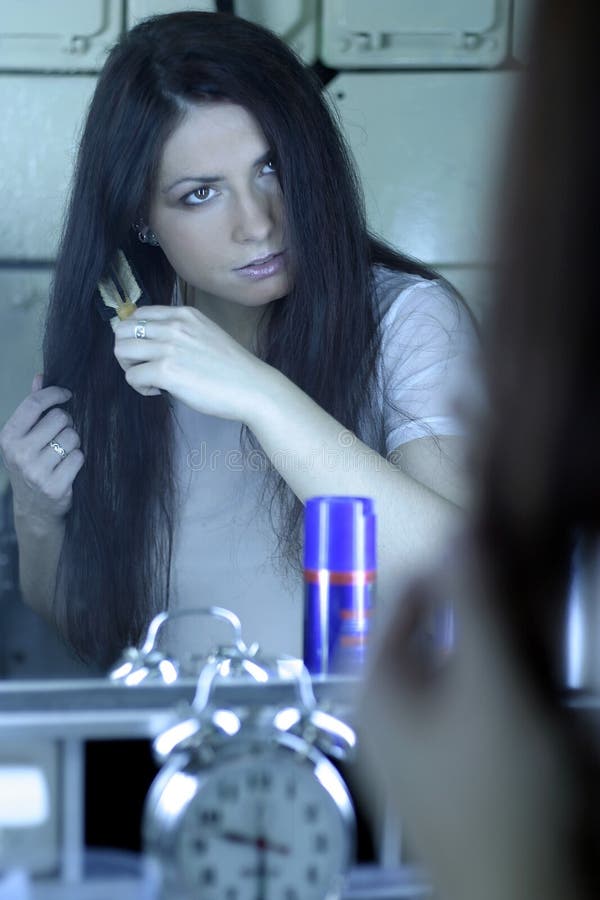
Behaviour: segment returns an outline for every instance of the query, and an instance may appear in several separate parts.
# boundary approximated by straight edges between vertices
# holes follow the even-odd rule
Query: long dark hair
[[[571,752],[572,772],[579,786],[579,817],[569,850],[590,898],[600,896],[600,770],[597,740],[592,739],[583,719],[565,710],[565,605],[576,541],[600,537],[600,352],[600,307],[597,278],[600,130],[594,45],[600,28],[600,8],[591,0],[574,4],[545,0],[539,3],[533,30],[532,59],[511,132],[512,142],[502,185],[504,215],[499,228],[503,262],[492,312],[484,330],[485,380],[489,395],[489,411],[477,441],[481,488],[477,514],[477,538],[491,574],[493,608],[542,706]]]
[[[289,245],[303,261],[289,295],[274,304],[261,355],[349,429],[361,435],[365,428],[365,401],[374,378],[379,342],[379,322],[373,302],[373,263],[431,278],[430,270],[390,248],[367,231],[360,187],[348,152],[321,89],[319,77],[270,31],[234,16],[198,12],[183,12],[148,19],[125,34],[110,54],[98,82],[84,130],[49,306],[44,347],[45,384],[66,385],[74,392],[70,407],[86,461],[76,480],[60,565],[55,607],[58,625],[81,655],[106,665],[126,643],[137,640],[150,615],[168,603],[171,550],[176,504],[173,481],[171,420],[168,397],[143,398],[129,388],[113,356],[113,334],[95,311],[96,284],[119,247],[135,264],[153,303],[171,304],[176,275],[160,249],[141,245],[131,226],[146,215],[164,142],[184,115],[187,104],[224,99],[243,106],[255,116],[274,152],[282,190]],[[296,551],[301,504],[273,469],[270,481],[282,512],[282,540],[292,557]]]

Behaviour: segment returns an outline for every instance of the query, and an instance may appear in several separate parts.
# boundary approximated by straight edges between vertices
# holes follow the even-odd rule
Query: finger
[[[43,451],[47,458],[49,470],[54,469],[65,460],[68,455],[80,447],[80,440],[78,434],[71,428],[65,428],[54,437]]]
[[[123,332],[123,327],[128,325],[130,329],[132,325],[138,324],[142,321],[155,323],[169,320],[178,321],[188,321],[192,319],[199,319],[210,321],[207,316],[194,307],[174,305],[170,306],[153,305],[140,307],[130,316],[126,319],[117,323],[115,327],[115,333]]]
[[[4,427],[5,433],[16,438],[25,436],[39,420],[42,415],[51,407],[67,402],[73,394],[70,390],[56,386],[50,386],[39,390],[29,395],[17,408]]]
[[[180,333],[186,321],[174,316],[169,316],[151,321],[132,316],[123,322],[118,323],[115,327],[115,346],[127,340],[135,340],[141,344],[146,342],[173,339],[174,328],[178,328]]]
[[[137,391],[144,396],[154,396],[159,395],[163,392],[157,388],[151,388],[145,389],[141,388]],[[117,357],[117,361],[125,374],[137,361],[130,361],[122,360]]]
[[[153,396],[162,392],[159,387],[161,379],[160,373],[155,363],[151,362],[146,362],[131,366],[125,373],[126,382],[139,393],[145,396]],[[165,384],[160,385],[164,391]]]
[[[119,340],[115,345],[115,355],[122,366],[125,363],[133,364],[145,361],[150,361],[166,357],[172,350],[173,346],[171,342],[166,342],[155,340],[142,340],[134,338],[128,338],[123,340]]]
[[[24,443],[34,452],[39,452],[64,429],[71,428],[73,423],[72,418],[67,412],[59,407],[54,407],[42,417],[24,438]]]
[[[140,325],[144,326],[145,337],[149,338],[150,326],[147,324],[151,321],[153,326],[159,323],[164,323],[170,320],[175,321],[178,317],[177,313],[178,307],[173,307],[167,306],[163,307],[155,306],[149,307],[145,306],[141,309],[137,309],[131,316],[124,320],[112,319],[111,322],[117,340],[125,338],[132,338],[136,335],[136,330]],[[142,340],[145,338],[140,335],[136,340]]]
[[[118,363],[121,368],[125,373],[129,367],[130,366],[126,362],[121,360],[118,355],[115,354]]]
[[[122,323],[116,328],[115,333],[116,338],[115,343],[116,345],[128,340],[134,340],[141,345],[146,342],[163,341],[172,336],[173,328],[176,325],[180,327],[181,323],[173,317],[152,321],[144,320],[140,319],[136,320],[131,316],[126,322]],[[143,336],[135,332],[143,323]]]
[[[160,389],[152,387],[148,388],[141,388],[137,391],[143,396],[157,396],[163,393]]]
[[[64,458],[59,465],[55,467],[50,476],[50,482],[52,490],[55,496],[59,497],[63,497],[68,494],[77,475],[81,469],[85,461],[84,456],[80,449],[75,449]]]
[[[43,385],[43,373],[36,373],[36,375],[34,376],[31,388],[31,392],[37,391],[41,389]]]
[[[173,317],[179,317],[184,307],[173,305],[146,305],[138,307],[132,315],[122,322],[127,323],[135,322],[137,320],[158,321]]]

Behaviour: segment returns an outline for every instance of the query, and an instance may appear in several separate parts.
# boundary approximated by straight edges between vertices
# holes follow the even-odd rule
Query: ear
[[[159,242],[157,237],[153,231],[149,227],[141,221],[132,225],[132,226],[135,231],[140,242],[152,246],[159,246]]]

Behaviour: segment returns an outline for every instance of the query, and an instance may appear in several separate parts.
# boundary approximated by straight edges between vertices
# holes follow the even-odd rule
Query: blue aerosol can
[[[376,520],[373,501],[369,498],[345,496],[311,497],[305,504],[304,578],[305,590],[303,659],[311,674],[360,674],[364,668],[372,625],[376,571]]]

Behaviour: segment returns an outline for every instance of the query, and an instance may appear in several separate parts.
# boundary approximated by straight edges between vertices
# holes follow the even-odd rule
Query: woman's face
[[[248,307],[260,307],[286,295],[291,287],[289,254],[284,239],[283,206],[279,181],[270,159],[272,152],[257,122],[243,107],[227,102],[190,105],[181,122],[165,143],[160,164],[157,185],[151,203],[149,222],[165,254],[179,276],[199,292]],[[249,265],[269,257],[275,257],[259,265]]]

